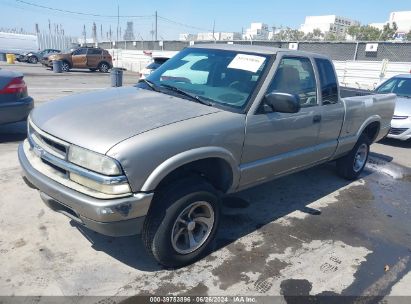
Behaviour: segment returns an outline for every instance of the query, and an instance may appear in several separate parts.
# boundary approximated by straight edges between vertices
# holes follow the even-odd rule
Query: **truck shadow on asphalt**
[[[405,148],[411,148],[411,140],[403,141],[395,139],[389,138],[384,138],[377,143],[381,144],[386,145],[394,147]]]
[[[223,199],[222,214],[219,230],[210,253],[217,251],[226,246],[272,222],[285,216],[295,211],[299,211],[314,216],[320,215],[321,211],[306,206],[351,183],[337,176],[335,170],[335,163],[329,163],[310,169],[280,178],[235,194],[227,196]],[[115,238],[101,235],[71,221],[72,226],[77,227],[80,231],[90,242],[95,250],[102,251],[128,266],[144,271],[156,271],[165,269],[153,260],[146,252],[140,236],[121,237]],[[362,174],[362,179],[373,172],[366,169]]]

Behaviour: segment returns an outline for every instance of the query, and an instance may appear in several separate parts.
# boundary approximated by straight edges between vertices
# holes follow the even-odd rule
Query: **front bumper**
[[[0,125],[15,122],[26,120],[30,112],[34,106],[34,99],[30,97],[26,97],[13,102],[0,103]]]
[[[391,138],[405,141],[411,138],[411,117],[407,117],[409,118],[401,119],[393,119],[391,122],[391,128],[387,136],[389,138]]]
[[[100,199],[88,196],[63,185],[53,180],[35,169],[31,164],[21,143],[18,149],[18,155],[21,166],[23,170],[23,177],[27,184],[33,188],[38,189],[44,202],[52,209],[58,212],[62,213],[90,229],[105,235],[114,236],[122,236],[138,234],[140,233],[154,193],[137,193],[127,197],[111,199]]]

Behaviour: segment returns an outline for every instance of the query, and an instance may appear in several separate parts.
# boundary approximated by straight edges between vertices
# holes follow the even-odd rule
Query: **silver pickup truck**
[[[388,133],[395,103],[395,94],[390,94],[342,98],[332,61],[324,56],[296,51],[255,46],[225,45],[214,44],[187,48],[183,50],[134,87],[115,88],[86,94],[74,95],[39,106],[31,112],[28,122],[28,138],[19,147],[18,154],[27,185],[40,190],[41,199],[52,209],[91,229],[106,235],[116,236],[141,234],[147,250],[160,263],[169,267],[178,267],[191,263],[205,255],[216,232],[220,218],[220,197],[298,171],[323,163],[336,160],[337,171],[343,178],[354,179],[358,177],[366,164],[370,144],[381,139]]]

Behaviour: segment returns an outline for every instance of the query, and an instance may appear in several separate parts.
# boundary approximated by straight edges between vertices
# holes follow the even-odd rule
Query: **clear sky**
[[[151,36],[150,31],[154,25],[154,13],[157,9],[159,16],[174,21],[172,22],[159,18],[158,25],[159,39],[177,39],[179,33],[195,33],[212,29],[215,20],[215,31],[234,31],[241,32],[242,28],[247,28],[251,22],[264,22],[271,26],[278,26],[297,28],[304,22],[305,15],[317,15],[334,14],[355,19],[364,24],[375,22],[384,22],[388,20],[390,11],[411,10],[411,0],[380,1],[364,0],[327,1],[321,0],[300,1],[296,0],[275,1],[265,0],[160,0],[99,0],[23,0],[27,2],[63,10],[69,10],[88,14],[105,15],[104,17],[83,15],[60,12],[32,6],[15,0],[0,0],[0,28],[22,28],[28,31],[34,31],[34,24],[38,23],[42,31],[48,30],[48,19],[51,23],[62,24],[66,34],[78,36],[82,33],[83,25],[86,25],[87,36],[90,36],[92,23],[96,22],[99,36],[101,24],[103,27],[103,33],[107,32],[110,25],[115,33],[118,18],[107,17],[107,15],[117,15],[117,4],[120,8],[120,15],[140,16],[144,17],[120,17],[120,26],[124,32],[126,21],[134,21],[134,34],[148,40]]]

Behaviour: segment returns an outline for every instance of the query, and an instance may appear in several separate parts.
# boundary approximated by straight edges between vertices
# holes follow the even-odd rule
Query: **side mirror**
[[[276,92],[272,92],[265,95],[264,100],[265,104],[269,106],[274,112],[287,113],[295,113],[299,112],[301,107],[300,102],[298,95],[295,95],[287,93]]]

